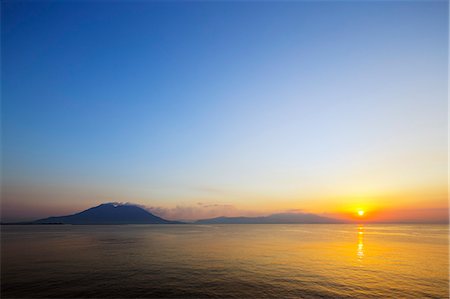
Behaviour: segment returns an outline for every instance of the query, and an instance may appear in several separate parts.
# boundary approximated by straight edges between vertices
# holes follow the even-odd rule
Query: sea
[[[448,225],[324,224],[262,225],[192,225],[98,225],[94,226],[74,225],[10,225],[1,227],[1,298],[449,298],[449,272]]]

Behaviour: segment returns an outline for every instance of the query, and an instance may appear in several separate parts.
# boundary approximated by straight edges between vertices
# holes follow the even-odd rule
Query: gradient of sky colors
[[[292,210],[299,210],[347,218],[355,217],[357,209],[365,209],[367,219],[379,221],[404,220],[433,221],[447,219],[447,147],[448,1],[397,1],[199,2],[41,1],[2,1],[2,221],[31,219],[74,212],[105,202],[115,201],[140,203],[169,218],[193,219],[222,215],[253,215]]]

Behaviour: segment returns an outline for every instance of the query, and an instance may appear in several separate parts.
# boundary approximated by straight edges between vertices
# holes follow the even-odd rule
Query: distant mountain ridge
[[[106,203],[72,215],[53,217],[37,220],[32,223],[37,224],[178,224],[182,222],[167,220],[154,215],[146,210],[136,205],[111,203]]]
[[[208,219],[199,220],[194,223],[198,224],[323,224],[327,224],[347,223],[344,221],[340,220],[308,213],[280,213],[278,214],[273,214],[268,216],[252,217],[220,217]]]
[[[120,224],[185,224],[186,222],[166,220],[153,214],[140,206],[132,204],[110,203],[104,203],[75,214],[63,216],[45,218],[30,222],[12,223],[1,223],[4,224],[71,224],[75,225]],[[309,213],[279,213],[266,216],[252,217],[219,217],[208,219],[201,219],[190,223],[195,224],[325,224],[348,223],[345,221]]]

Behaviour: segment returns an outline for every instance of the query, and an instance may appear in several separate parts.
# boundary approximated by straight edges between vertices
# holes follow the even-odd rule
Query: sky
[[[1,31],[2,35],[2,221],[20,221],[73,213],[106,202],[130,202],[140,204],[169,219],[196,219],[220,216],[259,215],[281,212],[307,212],[353,220],[358,210],[364,210],[367,221],[440,221],[448,219],[447,141],[448,51],[448,1],[288,1],[284,2],[188,1],[2,1]]]

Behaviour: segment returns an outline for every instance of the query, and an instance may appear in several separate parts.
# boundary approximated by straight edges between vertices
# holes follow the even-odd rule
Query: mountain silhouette
[[[344,223],[346,222],[336,219],[330,218],[308,213],[282,213],[278,214],[273,214],[268,216],[252,217],[220,217],[208,219],[199,220],[194,223],[201,224],[321,224]]]
[[[105,203],[100,205],[72,215],[45,218],[31,222],[18,224],[75,224],[82,225],[105,224],[182,224],[183,222],[167,220],[154,215],[146,210],[136,205],[128,204]],[[340,220],[309,213],[280,213],[267,216],[251,217],[220,217],[208,219],[195,220],[194,224],[323,224],[346,223],[345,221]]]
[[[159,217],[152,214],[146,210],[136,205],[126,204],[106,203],[72,215],[55,217],[51,217],[34,221],[35,224],[177,224],[182,223],[177,221],[170,221]]]

